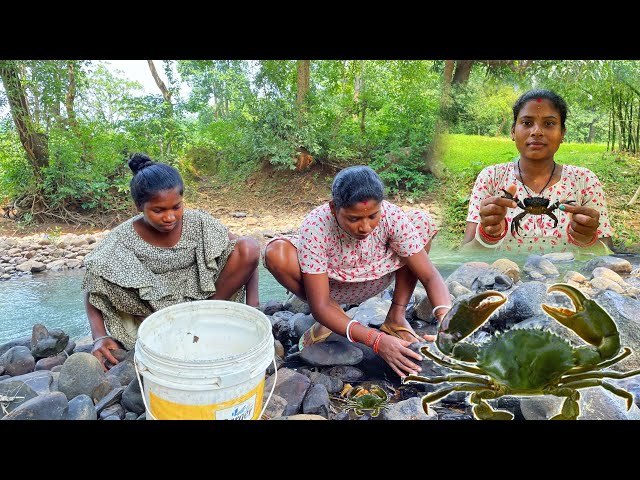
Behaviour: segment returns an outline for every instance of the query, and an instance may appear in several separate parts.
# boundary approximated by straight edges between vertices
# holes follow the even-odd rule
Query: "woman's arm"
[[[442,277],[429,258],[429,257],[424,249],[411,256],[406,258],[406,265],[417,277],[424,287],[428,296],[431,305],[436,306],[442,305],[451,306],[451,297],[448,289]],[[447,313],[447,309],[439,309],[436,317],[440,317]]]
[[[107,334],[104,322],[104,318],[102,312],[89,302],[89,294],[86,290],[84,293],[84,303],[93,339],[105,337],[94,343],[92,353],[100,362],[103,367],[104,371],[108,370],[105,365],[105,359],[113,364],[117,364],[118,360],[112,355],[110,350],[118,349],[122,347],[112,338]]]
[[[355,322],[350,329],[350,335],[353,341],[364,344],[371,347],[374,339],[380,334],[377,353],[387,362],[393,371],[401,377],[421,370],[419,365],[411,361],[411,358],[419,362],[424,358],[418,353],[408,348],[411,343]],[[325,272],[321,274],[302,274],[304,286],[311,312],[316,321],[340,335],[346,336],[346,329],[350,319],[336,302],[330,298],[328,276]]]

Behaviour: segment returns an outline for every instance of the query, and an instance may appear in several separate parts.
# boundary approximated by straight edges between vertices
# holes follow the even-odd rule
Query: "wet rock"
[[[102,420],[110,419],[119,420],[123,420],[125,416],[125,410],[121,405],[116,403],[116,404],[110,406],[106,408],[99,413],[99,418]],[[114,417],[116,418],[109,418]]]
[[[298,355],[301,360],[310,365],[319,367],[339,365],[355,365],[361,362],[363,357],[363,352],[358,348],[354,346],[340,342],[326,341],[314,344],[304,348]]]
[[[132,380],[137,379],[135,367],[132,361],[119,361],[121,362],[114,366],[107,372],[107,376],[113,376],[117,378],[120,384],[125,386],[129,384]]]
[[[284,309],[284,305],[281,302],[273,300],[269,300],[260,308],[263,313],[268,316],[273,314]]]
[[[59,390],[64,393],[67,397],[72,399],[78,395],[85,394],[91,396],[94,390],[100,383],[105,376],[101,365],[97,358],[92,355],[85,353],[74,353],[64,364],[60,372],[59,383]]]
[[[305,395],[302,406],[302,413],[320,415],[323,417],[328,418],[329,414],[329,396],[327,390],[323,384],[312,384]]]
[[[269,399],[268,394],[266,391],[263,400],[263,407],[267,403],[262,416],[262,419],[271,419],[282,416],[283,413],[287,405],[287,403],[285,399],[273,393]]]
[[[429,408],[429,414],[425,413],[421,400],[417,396],[391,405],[380,414],[380,418],[384,420],[437,420],[437,413],[431,408]]]
[[[66,420],[97,420],[97,414],[93,402],[89,396],[82,394],[84,395],[79,395],[68,402],[68,412],[66,416]]]
[[[488,272],[477,277],[472,283],[471,290],[475,292],[480,292],[489,290],[502,291],[509,290],[513,285],[513,280],[507,274]]]
[[[42,370],[50,370],[55,367],[63,365],[66,360],[69,356],[64,351],[57,355],[45,358],[42,358],[36,362],[35,367],[35,371]]]
[[[490,267],[493,268],[501,272],[510,277],[513,282],[516,283],[520,281],[520,268],[516,263],[511,260],[504,258],[502,258],[495,261]]]
[[[5,374],[12,376],[19,376],[33,371],[35,367],[35,360],[29,348],[22,346],[16,346],[11,348],[0,357],[0,364],[4,366]]]
[[[94,403],[98,403],[107,395],[115,389],[119,388],[122,386],[119,379],[115,376],[107,375],[103,377],[90,395]]]
[[[344,385],[343,381],[336,377],[329,376],[319,372],[312,371],[305,369],[303,369],[299,372],[305,375],[311,380],[312,384],[322,384],[329,393],[336,393],[341,391]]]
[[[31,350],[31,336],[25,336],[27,337],[22,337],[11,340],[7,342],[0,345],[0,356],[4,355],[10,348],[17,347],[25,347]]]
[[[264,388],[266,392],[270,391],[274,381],[277,382],[273,393],[284,398],[287,404],[283,412],[284,416],[294,415],[299,412],[305,395],[311,384],[310,380],[305,376],[292,370],[285,368],[281,368],[278,372],[276,381],[273,375],[266,379]]]
[[[145,412],[145,408],[143,398],[141,391],[139,382],[135,379],[125,388],[122,394],[122,399],[121,404],[129,411],[134,412],[138,414]]]
[[[31,353],[36,358],[43,358],[57,355],[63,351],[69,342],[69,336],[61,330],[57,329],[49,331],[43,324],[37,324],[33,326],[31,341]]]
[[[118,387],[112,390],[99,401],[95,406],[95,411],[99,416],[102,411],[111,406],[117,403],[121,400],[125,387]]]
[[[23,403],[3,418],[3,420],[60,420],[64,418],[67,412],[68,406],[68,402],[66,396],[60,392],[51,392],[31,399]]]
[[[508,328],[512,325],[544,312],[539,304],[547,302],[547,285],[540,282],[532,281],[520,285],[510,294],[507,300],[490,318],[491,323],[501,330]]]
[[[618,273],[630,273],[632,270],[632,264],[627,260],[613,256],[599,256],[589,261],[583,266],[582,271],[587,275],[591,274],[596,267],[605,267]]]
[[[0,419],[4,417],[8,413],[14,410],[27,401],[38,396],[38,393],[24,382],[18,380],[10,379],[8,380],[0,381],[0,396],[6,400],[0,403],[3,407],[0,407]]]
[[[335,366],[328,368],[322,369],[321,372],[326,375],[339,378],[344,383],[356,382],[363,379],[365,373],[361,370],[352,366],[341,365],[339,366]]]
[[[529,274],[530,278],[534,272],[545,277],[551,277],[559,275],[559,272],[557,268],[553,263],[539,255],[530,255],[527,259],[523,267],[523,271]]]

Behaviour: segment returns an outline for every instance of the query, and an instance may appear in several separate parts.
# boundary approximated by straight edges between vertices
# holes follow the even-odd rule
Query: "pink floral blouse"
[[[515,173],[515,162],[509,162],[486,167],[480,172],[475,182],[470,199],[467,221],[476,223],[480,221],[479,211],[481,201],[487,197],[504,194],[501,190],[515,183],[517,187],[516,195],[524,204],[524,199],[531,196],[541,196],[548,199],[550,206],[558,201],[574,200],[576,205],[589,207],[600,211],[600,225],[597,233],[600,238],[612,235],[606,203],[602,185],[596,175],[587,168],[568,165],[562,165],[561,179],[538,194],[530,191],[530,196]],[[554,227],[554,221],[547,215],[534,215],[526,214],[519,222],[519,235],[511,235],[511,223],[516,216],[524,211],[520,208],[508,209],[506,218],[508,232],[500,248],[509,251],[544,252],[553,251],[562,252],[571,247],[567,238],[568,214],[557,208],[553,213],[558,219],[558,225]]]

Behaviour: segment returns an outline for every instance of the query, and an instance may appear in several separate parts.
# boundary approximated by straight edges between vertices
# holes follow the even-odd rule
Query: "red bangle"
[[[478,224],[478,231],[483,238],[491,242],[496,242],[502,239],[506,236],[507,232],[507,228],[504,229],[500,236],[496,237],[491,236],[486,233],[483,228],[481,224]]]
[[[365,345],[370,346],[369,343],[370,338],[371,340],[373,333],[374,335],[376,331],[377,330],[372,328],[367,335],[366,339],[364,343]]]
[[[585,244],[578,243],[574,238],[570,235],[569,230],[570,225],[568,223],[567,227],[567,231],[566,231],[568,242],[572,244],[576,245],[580,247],[587,247],[591,246],[596,243],[597,239],[598,241],[598,236],[597,231],[592,240]]]
[[[384,334],[384,332],[380,332],[376,338],[373,344],[373,349],[374,353],[378,354],[378,349],[380,340]]]

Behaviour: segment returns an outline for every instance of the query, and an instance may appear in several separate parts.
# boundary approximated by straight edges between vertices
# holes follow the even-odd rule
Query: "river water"
[[[89,335],[90,331],[83,304],[81,286],[84,270],[71,270],[63,272],[47,272],[13,278],[7,281],[0,282],[0,344],[23,336],[31,335],[33,324],[41,323],[50,329],[58,328],[63,330],[72,338],[79,336]],[[454,252],[440,247],[434,242],[430,255],[431,260],[441,274],[445,278],[463,263],[474,259],[466,252]],[[282,301],[286,299],[286,290],[278,284],[270,273],[260,265],[259,278],[259,291],[261,301],[273,300]],[[556,264],[561,274],[568,270],[579,270],[584,261]],[[490,263],[496,259],[504,257],[504,253],[492,252],[480,260]],[[640,256],[627,258],[636,268],[640,263]],[[522,267],[522,263],[527,258],[511,258]]]

